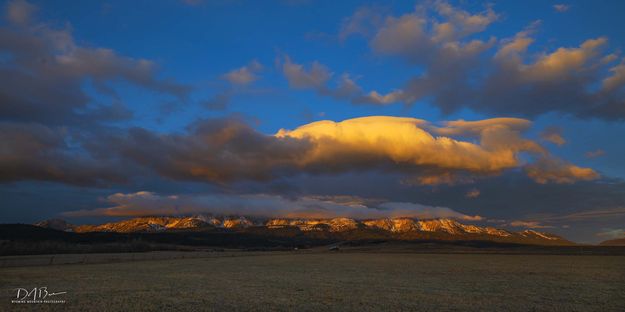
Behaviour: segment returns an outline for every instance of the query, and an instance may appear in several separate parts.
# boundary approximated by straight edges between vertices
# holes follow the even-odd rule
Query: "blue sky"
[[[115,205],[107,196],[147,191],[162,195],[204,193],[266,194],[292,196],[278,186],[284,183],[298,189],[297,196],[326,196],[329,191],[320,186],[305,186],[315,179],[322,185],[329,176],[338,181],[369,177],[372,185],[335,191],[333,195],[365,197],[367,188],[375,186],[377,179],[394,181],[402,188],[405,177],[379,170],[373,178],[368,170],[350,169],[337,174],[316,175],[317,169],[297,174],[271,176],[270,180],[245,177],[226,182],[197,178],[163,168],[141,151],[118,151],[118,144],[139,128],[157,144],[194,139],[193,128],[215,127],[215,120],[234,120],[267,137],[282,129],[292,130],[317,120],[341,121],[366,116],[413,117],[444,128],[444,121],[464,120],[471,121],[505,117],[523,118],[533,122],[521,135],[545,148],[549,156],[520,151],[515,167],[481,177],[473,184],[425,185],[379,193],[386,201],[407,201],[427,205],[448,207],[469,216],[493,211],[463,197],[468,189],[490,189],[493,178],[534,191],[563,193],[591,189],[585,204],[570,212],[567,200],[539,211],[517,207],[496,215],[498,220],[535,222],[554,232],[573,235],[570,225],[556,220],[577,212],[593,210],[615,210],[616,219],[608,221],[597,219],[579,221],[584,230],[573,239],[593,242],[607,237],[600,234],[622,229],[625,201],[625,143],[625,92],[620,72],[625,44],[624,1],[591,2],[587,1],[502,1],[498,2],[438,1],[169,1],[8,1],[3,2],[2,67],[6,79],[13,70],[32,73],[3,91],[7,102],[0,112],[2,126],[21,129],[39,138],[45,130],[63,138],[59,144],[32,163],[16,163],[20,152],[28,149],[17,143],[8,144],[0,165],[9,173],[0,187],[15,209],[3,209],[0,216],[8,222],[32,222],[45,218],[61,216],[66,210],[86,210]],[[17,43],[19,37],[49,43],[47,54],[59,62],[53,71],[33,63],[38,58]],[[123,182],[96,173],[115,171],[93,166],[92,159],[101,165],[118,162],[133,165]],[[536,158],[543,176],[556,172],[545,184],[528,181],[524,174]],[[531,39],[531,43],[503,60],[503,47],[519,39]],[[577,176],[563,178],[567,165],[594,170],[593,178]],[[454,32],[436,39],[435,26],[449,22]],[[424,22],[423,28],[393,28],[400,20]],[[113,107],[118,116],[104,118],[89,111]],[[457,200],[446,201],[443,195],[405,196],[411,189],[414,194],[456,193]],[[40,201],[19,194],[36,194],[45,202],[55,197],[53,208],[43,208]],[[65,162],[85,165],[73,176],[66,174]],[[465,133],[452,138],[478,144],[481,139]],[[345,78],[357,85],[357,89],[339,93]],[[397,97],[383,103],[371,96],[371,92]],[[482,191],[483,205],[502,205],[503,199],[489,200]],[[157,150],[152,153],[184,155],[180,150]],[[586,49],[581,45],[593,39],[604,40]],[[475,54],[466,48],[473,42],[480,46]],[[22,114],[22,103],[36,103]],[[6,131],[7,140],[19,140],[12,132]],[[608,87],[605,81],[612,76],[616,82]],[[534,198],[526,204],[541,207]],[[50,80],[64,81],[60,88]],[[453,47],[461,50],[449,57]],[[86,183],[94,176],[99,183]],[[46,92],[49,83],[56,91]],[[69,95],[57,91],[66,87]],[[604,196],[605,203],[593,199]],[[84,102],[78,93],[88,96]]]

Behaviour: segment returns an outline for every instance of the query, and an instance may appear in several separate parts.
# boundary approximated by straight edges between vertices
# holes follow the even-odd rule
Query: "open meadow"
[[[72,311],[207,311],[258,310],[309,311],[332,310],[371,311],[388,310],[455,311],[625,311],[625,256],[464,254],[431,254],[352,252],[296,252],[229,253],[203,258],[129,261],[112,263],[50,265],[0,268],[0,283],[2,291],[1,311],[57,310]],[[68,292],[54,297],[66,303],[30,304],[11,304],[17,288],[45,287],[50,292]]]

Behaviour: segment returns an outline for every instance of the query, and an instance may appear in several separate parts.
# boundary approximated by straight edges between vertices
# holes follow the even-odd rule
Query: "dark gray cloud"
[[[104,144],[108,150],[115,151],[123,158],[152,169],[162,175],[173,179],[206,181],[218,183],[241,179],[267,180],[280,172],[297,170],[293,164],[305,154],[309,145],[305,140],[287,139],[282,141],[258,132],[237,118],[227,118],[201,121],[191,126],[188,134],[159,134],[140,128],[133,128],[123,135],[110,137]]]
[[[81,150],[80,146],[73,146],[72,138],[68,133],[68,129],[63,127],[50,127],[33,123],[29,124],[5,122],[0,122],[0,182],[10,182],[26,180],[53,181],[82,185],[91,185],[107,183],[123,183],[127,178],[127,174],[122,171],[123,166],[111,159],[104,159],[98,158]]]

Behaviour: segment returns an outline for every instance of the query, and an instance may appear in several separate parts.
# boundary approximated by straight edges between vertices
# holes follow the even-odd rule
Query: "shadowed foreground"
[[[575,311],[625,311],[625,256],[497,255],[370,253],[280,253],[276,252],[243,256],[88,264],[8,268],[0,268],[0,285],[2,289],[1,311],[28,310],[173,311],[202,310],[294,310],[302,311],[337,310],[367,311],[408,309],[426,311],[456,310]],[[66,304],[10,304],[16,287],[33,288],[47,285],[49,291],[68,291],[62,298]]]

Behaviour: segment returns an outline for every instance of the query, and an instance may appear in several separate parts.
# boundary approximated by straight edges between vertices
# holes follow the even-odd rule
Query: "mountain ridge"
[[[141,217],[96,225],[74,225],[58,219],[48,220],[36,223],[36,226],[70,232],[82,233],[93,232],[138,233],[145,232],[149,233],[177,231],[211,231],[220,230],[237,233],[250,233],[267,236],[290,236],[301,235],[326,239],[335,238],[347,240],[377,239],[406,240],[432,239],[439,240],[477,240],[544,245],[570,245],[574,243],[554,234],[539,232],[530,229],[518,232],[495,228],[464,224],[452,219],[429,219],[395,218],[371,219],[359,220],[347,218],[333,218],[329,219],[317,218],[249,218],[241,216],[218,217],[212,216],[194,216],[190,217]]]

